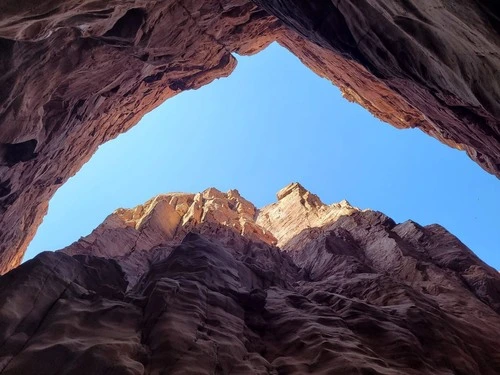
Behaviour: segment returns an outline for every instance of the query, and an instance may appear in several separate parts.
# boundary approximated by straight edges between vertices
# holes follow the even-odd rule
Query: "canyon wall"
[[[45,252],[0,277],[0,374],[296,374],[447,375],[451,374],[494,375],[500,372],[500,275],[479,259],[455,237],[438,225],[421,226],[411,221],[398,224],[380,212],[355,208],[346,201],[328,205],[295,182],[279,191],[276,202],[259,210],[234,190],[224,193],[212,188],[198,194],[163,194],[133,209],[118,209],[90,234],[59,252]]]
[[[448,145],[464,150],[488,172],[500,176],[500,95],[499,18],[492,3],[484,0],[393,0],[317,1],[233,0],[103,1],[57,0],[46,2],[4,0],[0,7],[0,274],[19,264],[27,246],[46,212],[49,199],[60,185],[77,172],[101,144],[136,124],[143,115],[174,95],[186,90],[199,88],[215,79],[229,75],[237,63],[232,53],[254,54],[273,41],[278,41],[317,73],[339,86],[347,99],[357,102],[383,120],[399,128],[416,127]]]

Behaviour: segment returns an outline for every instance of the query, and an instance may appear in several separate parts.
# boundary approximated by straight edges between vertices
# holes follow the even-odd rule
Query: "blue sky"
[[[500,270],[500,253],[497,249],[500,237],[500,181],[480,168],[462,152],[450,148],[417,130],[398,130],[378,120],[360,106],[346,101],[335,86],[311,72],[286,50],[277,45],[273,45],[253,57],[238,57],[239,64],[231,77],[218,80],[198,90],[185,92],[171,99],[143,118],[139,124],[128,132],[101,146],[96,154],[78,173],[59,189],[50,203],[49,212],[29,248],[25,260],[42,251],[59,249],[86,235],[117,207],[133,207],[160,193],[176,191],[197,192],[212,186],[224,191],[234,188],[259,207],[275,201],[275,193],[290,182],[298,181],[328,204],[346,199],[355,206],[382,211],[398,222],[411,219],[423,225],[439,223],[448,229],[493,267]]]

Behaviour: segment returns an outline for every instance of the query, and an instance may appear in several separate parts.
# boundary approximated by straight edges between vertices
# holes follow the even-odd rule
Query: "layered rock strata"
[[[484,0],[335,1],[213,0],[123,1],[57,0],[46,2],[4,0],[0,7],[0,274],[18,265],[47,208],[48,201],[55,191],[89,159],[99,145],[134,126],[143,115],[177,93],[198,88],[217,78],[229,75],[237,63],[232,53],[254,54],[273,41],[278,41],[317,73],[339,86],[347,99],[357,102],[382,119],[399,128],[417,127],[445,144],[464,150],[487,171],[500,177],[500,59],[499,16],[492,2]]]
[[[0,374],[326,374],[472,374],[491,375],[500,373],[500,310],[500,278],[497,272],[478,259],[465,245],[439,225],[421,226],[411,221],[398,224],[380,212],[354,208],[347,202],[328,205],[296,183],[278,192],[278,202],[259,210],[233,190],[225,194],[212,188],[198,194],[163,194],[135,208],[117,210],[89,235],[61,251],[43,253],[0,278]]]

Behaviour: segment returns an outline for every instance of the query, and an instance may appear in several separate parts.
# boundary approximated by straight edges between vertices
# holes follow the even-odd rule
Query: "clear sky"
[[[51,201],[49,211],[29,248],[25,260],[42,251],[59,249],[88,234],[116,208],[135,206],[158,194],[175,191],[197,192],[213,186],[225,192],[233,187],[259,207],[274,202],[276,192],[290,182],[298,181],[328,204],[345,199],[357,207],[377,209],[399,222],[411,219],[423,225],[439,223],[448,229],[493,267],[500,270],[500,181],[480,168],[462,152],[447,147],[418,130],[398,130],[376,119],[362,107],[343,99],[338,89],[328,81],[318,77],[286,50],[277,45],[272,45],[264,51],[252,57],[238,57],[239,64],[231,77],[218,80],[198,90],[185,92],[171,99],[143,118],[139,124],[128,132],[101,146],[96,154],[78,173],[59,189]]]

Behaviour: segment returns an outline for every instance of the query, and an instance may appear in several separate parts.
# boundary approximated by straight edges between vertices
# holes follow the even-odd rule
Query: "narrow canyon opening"
[[[465,151],[469,157],[491,174],[500,176],[499,72],[500,60],[498,49],[500,42],[490,7],[478,2],[439,0],[436,4],[406,2],[386,3],[362,0],[358,3],[322,1],[318,4],[294,0],[286,3],[263,0],[235,1],[122,3],[76,2],[61,7],[57,2],[33,6],[8,0],[0,8],[0,71],[1,171],[0,225],[3,229],[0,244],[0,272],[4,273],[19,264],[29,243],[47,210],[48,201],[62,183],[77,172],[100,145],[133,127],[143,115],[182,91],[199,88],[232,72],[235,66],[234,54],[253,55],[274,41],[283,45],[312,70],[337,85],[348,100],[359,103],[377,117],[400,129],[417,128],[447,145]]]
[[[0,1],[0,373],[4,375],[171,374],[244,375],[313,374],[392,375],[499,375],[500,367],[500,321],[500,285],[498,237],[500,154],[500,41],[497,15],[491,1],[485,0],[286,0],[170,0],[132,1],[56,0],[46,2],[8,0]],[[52,196],[50,211],[29,250],[28,261],[21,261],[46,212]]]
[[[133,207],[158,194],[173,191],[196,192],[212,186],[224,191],[235,188],[260,208],[274,201],[274,193],[291,181],[298,181],[329,203],[346,199],[358,207],[380,210],[401,223],[410,218],[422,224],[439,223],[456,235],[490,265],[500,269],[500,260],[490,251],[496,244],[496,222],[491,217],[500,205],[495,177],[487,174],[463,152],[446,147],[417,129],[398,130],[376,118],[358,104],[348,102],[337,88],[311,71],[286,49],[275,43],[251,57],[237,56],[238,66],[229,77],[217,80],[197,90],[186,91],[170,99],[146,115],[137,126],[103,145],[83,168],[59,189],[51,201],[48,213],[28,249],[25,260],[30,259],[41,251],[60,249],[87,235],[117,208]],[[468,218],[463,218],[465,206]]]

